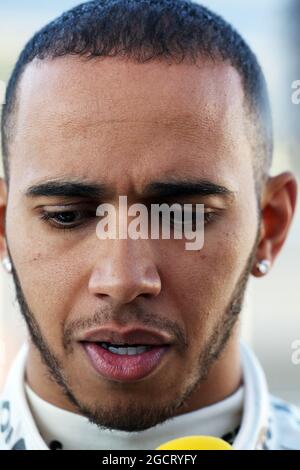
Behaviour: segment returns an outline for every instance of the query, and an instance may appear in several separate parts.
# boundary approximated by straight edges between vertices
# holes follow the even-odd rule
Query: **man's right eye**
[[[81,225],[86,222],[90,219],[96,216],[96,211],[86,210],[79,210],[57,211],[48,211],[44,210],[40,218],[55,227],[59,229],[70,229],[75,228]]]

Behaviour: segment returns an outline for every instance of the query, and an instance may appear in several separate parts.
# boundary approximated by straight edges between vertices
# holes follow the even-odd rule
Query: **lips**
[[[123,345],[125,344],[134,346],[135,345],[169,345],[173,342],[171,338],[165,334],[152,330],[139,327],[131,327],[130,329],[122,330],[114,328],[104,327],[91,331],[86,333],[84,337],[79,340],[84,341],[102,343],[100,342],[110,343],[116,345]]]
[[[171,349],[172,339],[165,334],[157,331],[138,327],[133,327],[130,329],[122,330],[114,328],[104,327],[88,332],[80,341],[80,342],[89,360],[95,371],[103,377],[110,380],[122,382],[131,382],[143,379],[156,370],[157,370],[167,352]],[[139,346],[147,346],[146,351],[135,354],[124,354],[120,355],[114,352],[114,348],[110,350],[106,349],[107,344],[117,346],[129,347],[128,352],[131,352],[130,347]]]

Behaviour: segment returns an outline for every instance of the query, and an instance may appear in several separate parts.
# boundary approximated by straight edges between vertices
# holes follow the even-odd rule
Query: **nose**
[[[120,239],[109,241],[109,249],[105,253],[101,252],[97,258],[89,280],[89,292],[98,296],[109,296],[114,303],[123,304],[129,303],[139,296],[158,296],[161,290],[161,279],[150,248],[145,240]]]

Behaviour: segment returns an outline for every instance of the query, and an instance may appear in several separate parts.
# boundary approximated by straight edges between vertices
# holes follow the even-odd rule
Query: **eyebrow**
[[[178,181],[172,181],[170,182],[166,181],[156,182],[149,184],[146,188],[145,195],[149,197],[165,197],[165,198],[177,196],[195,196],[193,195],[205,196],[216,195],[221,196],[227,199],[231,199],[235,196],[235,191],[230,190],[224,186],[217,184],[207,180],[180,180]]]
[[[235,192],[223,186],[207,180],[177,180],[172,179],[172,181],[159,181],[148,184],[142,194],[143,197],[149,198],[154,197],[165,198],[185,196],[193,196],[197,195],[202,196],[218,195],[231,200],[234,196]],[[54,180],[30,186],[25,192],[25,196],[30,197],[39,197],[43,196],[48,197],[83,197],[93,199],[100,198],[104,198],[112,195],[113,191],[109,189],[107,185],[99,183],[79,181],[59,180]]]
[[[103,184],[93,183],[89,183],[77,181],[72,181],[57,180],[53,181],[48,181],[43,183],[30,186],[25,192],[25,196],[32,197],[38,197],[42,196],[49,197],[72,197],[101,198],[107,196],[109,192],[107,186]]]

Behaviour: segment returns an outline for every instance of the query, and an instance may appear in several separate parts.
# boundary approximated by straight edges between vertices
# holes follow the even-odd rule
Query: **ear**
[[[252,269],[252,275],[259,277],[265,275],[256,267],[257,261],[267,260],[272,266],[286,239],[293,217],[295,210],[297,195],[297,183],[293,173],[286,172],[274,177],[270,177],[267,181],[263,190],[261,200],[261,207],[262,215],[260,237],[256,253],[256,262]]]
[[[5,180],[1,176],[0,181],[0,258],[2,259],[8,256],[7,249],[5,233],[5,218],[7,203],[7,195],[8,197],[7,186]]]

